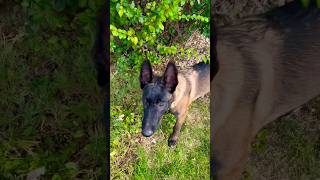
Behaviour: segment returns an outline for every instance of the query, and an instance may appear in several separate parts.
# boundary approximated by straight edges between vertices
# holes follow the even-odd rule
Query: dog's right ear
[[[148,60],[145,60],[142,65],[141,67],[140,78],[140,83],[141,89],[143,89],[145,85],[146,85],[151,82],[153,77],[151,64],[150,63]]]

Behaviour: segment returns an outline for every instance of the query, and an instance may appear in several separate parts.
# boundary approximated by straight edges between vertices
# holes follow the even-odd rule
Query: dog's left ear
[[[174,63],[173,62],[169,62],[167,65],[164,75],[164,79],[163,79],[165,87],[167,88],[170,93],[173,93],[175,91],[176,87],[178,84],[178,71]]]

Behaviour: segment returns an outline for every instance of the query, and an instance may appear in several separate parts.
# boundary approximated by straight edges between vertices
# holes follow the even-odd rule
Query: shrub
[[[174,44],[170,45],[167,36],[171,35],[175,35],[176,31],[172,26],[175,23],[185,23],[192,22],[199,27],[206,27],[208,33],[209,21],[209,3],[204,3],[200,4],[200,1],[190,0],[178,0],[146,1],[134,1],[112,0],[110,7],[110,29],[111,33],[110,40],[110,47],[119,67],[123,68],[130,67],[136,67],[146,57],[153,63],[157,63],[161,62],[161,57],[163,56],[176,54],[178,53],[184,55],[185,52],[192,53],[193,51],[183,49]],[[147,47],[147,52],[144,54],[143,47]],[[206,16],[198,14],[199,9]],[[188,11],[192,14],[184,13]]]

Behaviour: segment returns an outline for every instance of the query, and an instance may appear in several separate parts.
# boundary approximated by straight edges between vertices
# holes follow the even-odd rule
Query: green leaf
[[[133,0],[130,5],[130,6],[132,9],[135,8],[135,5]]]
[[[159,21],[158,22],[158,26],[163,32],[164,28],[163,24]]]
[[[140,23],[144,23],[144,19],[142,15],[140,18],[139,16],[139,21]]]
[[[118,37],[121,39],[125,39],[127,37],[126,34],[120,33],[119,32]]]
[[[110,28],[111,30],[116,29],[117,29],[114,25],[110,24]]]
[[[150,25],[148,26],[150,31],[153,32],[155,32],[155,28],[152,26]]]
[[[124,12],[123,6],[120,6],[118,13],[121,18]]]
[[[132,39],[131,37],[131,40],[136,46],[138,42],[138,38],[137,37],[133,37]]]
[[[130,27],[127,33],[128,36],[130,36],[134,34],[135,33],[134,29]]]
[[[113,36],[118,36],[118,33],[116,29],[112,30],[111,31]]]

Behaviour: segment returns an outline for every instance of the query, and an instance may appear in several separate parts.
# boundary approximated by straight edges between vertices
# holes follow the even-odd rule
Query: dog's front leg
[[[176,118],[176,122],[174,128],[173,127],[173,132],[170,137],[168,141],[168,146],[170,146],[171,147],[176,145],[180,132],[182,126],[184,122],[186,116],[186,112],[179,112],[181,113],[177,113]]]
[[[221,180],[236,180],[240,179],[243,170],[249,154],[250,149],[250,145],[252,138],[252,132],[253,132],[251,119],[250,116],[250,110],[245,108],[239,108],[239,110],[235,110],[226,117],[223,121],[217,128],[214,128],[213,143],[213,158],[216,162],[215,161],[213,165],[214,179]],[[219,112],[215,115],[219,118]]]
[[[173,132],[170,137],[168,141],[168,146],[171,147],[176,145],[177,143],[178,138],[180,133],[181,128],[185,120],[187,111],[188,109],[189,104],[189,100],[188,98],[184,98],[184,99],[181,104],[179,104],[175,109],[177,110],[173,112],[175,113],[176,121],[174,128],[173,127]]]

